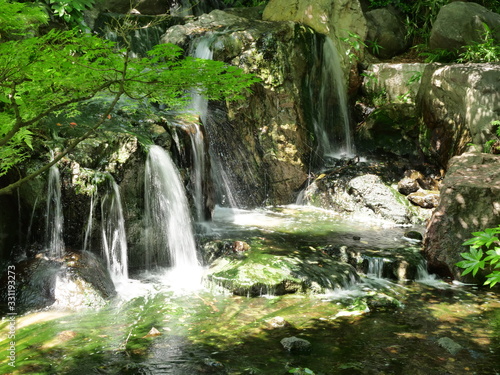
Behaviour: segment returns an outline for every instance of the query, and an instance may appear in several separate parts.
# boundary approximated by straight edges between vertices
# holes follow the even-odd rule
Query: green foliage
[[[95,0],[43,0],[54,16],[64,21],[72,26],[82,26],[84,22],[83,11],[90,8],[94,5]]]
[[[483,270],[487,266],[492,267],[494,270],[486,276],[486,280],[484,284],[492,287],[500,282],[500,271],[495,269],[500,267],[500,242],[499,238],[500,230],[500,226],[494,228],[487,228],[483,231],[473,232],[474,237],[464,242],[463,245],[470,245],[470,250],[466,253],[461,253],[463,260],[457,263],[456,266],[464,269],[462,276],[471,273],[474,277],[480,269]],[[482,252],[484,248],[486,252]]]
[[[464,51],[459,54],[458,62],[464,63],[469,62],[481,63],[482,62],[500,62],[500,46],[494,38],[491,30],[486,23],[482,23],[484,30],[482,37],[482,42],[477,42],[467,45],[463,47]]]
[[[93,135],[115,116],[114,110],[122,97],[138,102],[147,101],[161,104],[171,109],[184,107],[189,101],[189,90],[195,90],[210,100],[237,99],[257,79],[237,68],[223,62],[183,57],[183,49],[171,44],[158,45],[151,49],[145,57],[133,57],[127,48],[119,48],[116,43],[102,39],[94,35],[75,31],[60,31],[52,30],[45,35],[0,43],[0,107],[1,111],[0,146],[3,156],[0,160],[0,175],[5,173],[26,158],[33,141],[43,139],[45,144],[54,139],[54,126],[47,126],[47,121],[53,116],[62,116],[67,119],[66,123],[60,122],[61,127],[66,127],[66,133],[58,132],[66,137],[65,148],[51,163],[55,163],[72,150],[83,140]],[[100,98],[108,98],[107,105],[91,124],[82,127],[72,119],[79,113],[79,105]],[[117,31],[126,40],[130,30],[130,22]],[[0,3],[0,15],[5,7],[9,13],[11,3]],[[17,184],[0,190],[0,194],[10,192]],[[49,168],[50,164],[28,178],[32,178]]]
[[[413,47],[419,51],[419,56],[424,58],[426,63],[433,63],[437,62],[446,63],[456,61],[458,54],[456,51],[450,51],[446,49],[436,48],[431,50],[424,44],[420,44]]]
[[[35,31],[38,26],[47,23],[48,19],[47,14],[38,6],[33,4],[25,3],[10,2],[6,0],[0,0],[0,41],[8,40],[25,35],[29,32]]]
[[[484,151],[485,153],[489,153],[500,154],[500,120],[495,120],[490,123],[493,129],[493,131],[494,137],[486,142],[484,146]]]
[[[348,56],[350,62],[352,63],[356,61],[360,60],[360,55],[362,48],[366,48],[367,46],[363,41],[360,35],[357,34],[350,31],[346,31],[348,32],[348,37],[340,38],[341,41],[345,43],[349,46],[346,51],[346,55]]]

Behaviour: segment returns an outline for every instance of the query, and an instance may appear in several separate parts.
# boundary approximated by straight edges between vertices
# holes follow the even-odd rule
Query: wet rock
[[[326,246],[323,251],[330,256],[339,261],[348,263],[356,269],[359,273],[370,274],[379,277],[401,281],[409,280],[413,280],[417,277],[418,267],[422,264],[423,259],[418,249],[408,248],[378,250],[354,248],[350,248],[346,246]]]
[[[87,252],[78,253],[70,252],[60,261],[50,260],[41,256],[36,258],[23,261],[15,265],[16,269],[16,311],[25,311],[31,309],[39,309],[51,306],[58,308],[78,309],[102,307],[108,299],[116,294],[113,283],[105,266],[95,255]],[[7,295],[3,292],[0,296],[1,301],[7,301]]]
[[[460,351],[464,349],[462,346],[451,339],[447,337],[443,337],[437,340],[438,345],[445,349],[451,354],[454,356],[458,354]]]
[[[290,254],[270,254],[262,250],[254,248],[243,253],[226,255],[214,261],[207,273],[206,279],[210,284],[236,295],[251,296],[257,296],[269,294],[274,295],[280,295],[299,292],[322,293],[329,290],[348,285],[359,277],[351,265],[337,261],[320,252],[306,249]]]
[[[366,299],[366,304],[371,312],[376,311],[388,311],[397,309],[402,307],[402,303],[395,298],[381,293],[377,293],[370,296]]]
[[[368,218],[389,224],[408,224],[420,221],[420,214],[417,208],[410,203],[406,198],[394,188],[386,183],[377,175],[369,173],[365,174],[352,174],[338,175],[332,174],[322,179],[318,178],[305,189],[303,201],[312,205],[334,210],[353,219],[364,219]]]
[[[430,191],[421,189],[417,191],[407,195],[407,199],[413,203],[423,208],[433,208],[437,207],[439,203],[439,199],[440,195],[438,191]]]
[[[307,353],[311,351],[311,343],[307,340],[299,338],[292,336],[293,337],[288,337],[281,340],[280,342],[284,349],[291,353],[296,354],[298,354]]]
[[[364,39],[367,33],[367,22],[361,7],[360,1],[356,0],[299,0],[295,1],[283,0],[270,0],[263,12],[263,19],[267,21],[292,21],[309,26],[317,32],[330,36],[334,40],[339,40],[344,37],[348,36],[346,31],[348,30]],[[359,54],[363,54],[363,46],[360,46],[361,50]],[[341,53],[344,57],[347,60],[347,54]],[[346,67],[350,63],[346,61],[345,63]]]
[[[213,170],[223,170],[226,178],[225,183],[231,187],[231,198],[238,207],[256,207],[264,203],[281,204],[290,203],[306,178],[307,163],[310,153],[308,125],[311,121],[304,105],[302,88],[305,80],[310,74],[311,45],[320,42],[324,37],[303,26],[299,27],[291,22],[267,22],[243,17],[234,13],[215,10],[191,22],[170,28],[162,38],[162,42],[174,42],[189,50],[194,48],[203,41],[213,53],[213,58],[240,67],[246,72],[255,74],[261,81],[253,85],[251,93],[246,94],[244,99],[229,103],[223,102],[210,102],[205,126],[213,157]]]

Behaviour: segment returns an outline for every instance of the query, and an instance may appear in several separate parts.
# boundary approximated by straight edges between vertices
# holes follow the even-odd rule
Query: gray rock
[[[473,281],[468,277],[461,277],[462,270],[453,265],[461,260],[460,253],[468,251],[468,247],[462,245],[463,242],[472,237],[471,233],[500,225],[500,155],[473,153],[467,153],[451,159],[441,192],[440,202],[427,226],[427,230],[424,239],[424,253],[431,271],[442,275],[453,276],[462,281]]]
[[[481,146],[492,137],[492,129],[491,122],[498,119],[498,113],[500,113],[500,64],[461,64],[441,65],[433,64],[426,67],[417,97],[417,110],[425,125],[421,137],[423,148],[426,153],[439,161],[444,168],[450,158],[465,152],[470,142]]]
[[[386,59],[391,58],[402,53],[408,49],[410,40],[409,41],[407,29],[401,17],[394,11],[388,8],[380,8],[369,11],[365,14],[367,21],[368,33],[365,42],[368,46],[368,50],[375,56]]]
[[[417,181],[416,180],[409,177],[404,177],[403,179],[398,182],[398,190],[401,194],[406,195],[408,195],[415,192],[419,189],[419,185]]]
[[[455,1],[442,7],[439,12],[432,28],[429,43],[431,48],[440,48],[452,51],[459,49],[465,45],[483,42],[484,29],[482,24],[486,23],[492,32],[497,42],[500,42],[500,15],[491,11],[484,7],[474,2],[469,2]]]
[[[451,354],[455,356],[457,354],[462,350],[464,349],[462,346],[451,339],[447,337],[441,337],[443,338],[439,338],[437,342],[439,346],[440,346],[445,349]]]
[[[388,101],[393,102],[415,103],[415,99],[420,85],[420,78],[428,64],[422,63],[378,63],[369,65],[364,72],[364,76],[362,89],[365,95],[376,95],[384,92]]]
[[[304,339],[298,338],[294,336],[290,337],[288,337],[281,340],[280,342],[284,348],[286,350],[292,353],[298,354],[299,353],[305,353],[310,352],[311,348],[311,343],[308,341]]]
[[[25,311],[29,309],[39,309],[51,306],[68,309],[98,308],[103,306],[108,298],[116,294],[114,286],[106,267],[100,259],[90,252],[69,252],[59,261],[47,259],[40,255],[35,258],[25,260],[16,264],[16,311]],[[7,288],[4,292],[0,292],[0,301],[7,301]],[[1,279],[7,278],[5,273]]]
[[[384,184],[379,176],[368,174],[351,179],[349,185],[351,194],[365,206],[374,213],[385,219],[392,221],[398,224],[407,224],[411,222],[411,215],[407,206],[405,205],[401,195],[394,189]]]

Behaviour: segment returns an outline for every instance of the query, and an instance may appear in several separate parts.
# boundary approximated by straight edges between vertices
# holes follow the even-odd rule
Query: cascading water
[[[365,258],[368,262],[367,276],[368,275],[373,276],[377,278],[382,278],[383,276],[383,271],[385,260],[384,258],[378,257],[369,257]]]
[[[212,174],[212,180],[215,182],[216,194],[219,198],[219,203],[225,203],[232,207],[239,207],[240,205],[235,195],[233,185],[227,171],[221,156],[223,152],[219,146],[214,142],[220,138],[213,134],[214,130],[212,124],[215,120],[215,113],[209,113],[208,106],[208,100],[197,93],[193,91],[191,102],[192,111],[199,116],[201,122],[209,135],[210,143],[210,147],[209,151]],[[209,60],[213,59],[213,52],[210,47],[214,37],[209,36],[200,38],[191,49],[190,55],[196,58],[205,59]],[[204,150],[199,149],[194,153],[197,155],[204,155]],[[194,148],[202,145],[201,143],[193,144]],[[197,167],[195,163],[195,169],[203,166]]]
[[[196,218],[197,222],[201,222],[205,220],[204,207],[203,183],[205,179],[205,151],[204,138],[199,124],[193,125],[194,130],[189,132],[192,147],[193,157],[193,170],[191,178],[192,180],[194,190],[193,195],[194,204],[196,212]]]
[[[354,149],[350,127],[346,81],[341,66],[339,54],[335,45],[331,38],[326,37],[320,49],[318,60],[314,66],[314,71],[311,72],[307,83],[310,90],[309,95],[310,105],[312,110],[313,124],[318,142],[319,156],[323,158],[328,157],[352,157],[354,153]]]
[[[62,257],[64,253],[63,229],[64,219],[62,210],[61,195],[61,190],[60,175],[58,167],[55,165],[49,169],[46,211],[46,237],[45,241],[46,247],[49,257],[58,258]]]
[[[96,191],[93,191],[91,195],[89,214],[88,218],[84,237],[84,241],[83,250],[86,251],[90,250],[89,247],[89,242],[91,238],[91,236],[93,225],[94,211],[96,199]]]
[[[145,175],[145,237],[146,267],[149,268],[169,266],[173,269],[188,271],[199,268],[195,243],[187,197],[178,172],[169,154],[159,146],[151,146],[149,152],[146,164]]]
[[[128,274],[127,247],[125,227],[119,187],[111,175],[108,176],[109,186],[105,194],[101,200],[101,227],[103,251],[105,256],[107,267],[115,284],[128,280]]]

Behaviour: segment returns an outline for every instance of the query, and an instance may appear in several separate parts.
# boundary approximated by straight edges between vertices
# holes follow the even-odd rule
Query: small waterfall
[[[196,248],[187,198],[179,173],[168,153],[159,146],[151,146],[146,164],[145,177],[145,222],[146,264],[148,269],[158,266],[169,266],[173,268],[188,270],[199,266],[196,252]]]
[[[30,242],[31,241],[32,233],[32,229],[35,215],[38,204],[38,196],[37,196],[33,205],[32,211],[31,211],[29,223],[23,248],[26,248]]]
[[[62,210],[61,195],[61,186],[59,168],[54,164],[49,171],[47,196],[46,215],[46,237],[45,242],[49,257],[58,258],[62,257],[64,253],[63,229],[64,219]]]
[[[208,60],[213,60],[213,53],[210,47],[212,41],[210,37],[204,37],[199,39],[190,53],[190,55],[196,58]],[[200,119],[203,124],[207,124],[208,108],[208,100],[196,92],[192,92],[191,105],[195,114],[199,115]]]
[[[215,128],[220,124],[213,124],[217,122],[215,113],[209,113],[208,100],[194,91],[192,94],[191,107],[193,112],[198,115],[202,124],[204,125],[210,140],[210,147],[209,151],[212,176],[216,190],[216,194],[219,199],[218,203],[227,204],[232,207],[236,207],[240,206],[235,196],[234,189],[223,160],[223,150],[215,143],[220,141],[219,137],[214,132]],[[210,36],[201,38],[192,46],[190,55],[197,58],[210,60],[213,59],[213,52],[210,47],[214,37]]]
[[[326,37],[321,47],[319,61],[316,62],[315,71],[310,74],[308,85],[310,89],[309,98],[312,111],[313,123],[318,142],[319,153],[321,157],[334,157],[343,156],[352,157],[354,153],[354,149],[350,127],[347,91],[347,81],[344,76],[341,66],[339,53],[331,38]],[[319,84],[319,90],[316,88]]]
[[[427,261],[423,258],[417,266],[417,270],[416,281],[424,283],[434,283],[438,281],[435,274],[429,274],[427,266]]]
[[[383,271],[385,260],[384,258],[378,257],[369,257],[365,258],[368,262],[368,264],[367,275],[373,276],[377,278],[383,278]]]
[[[91,197],[89,213],[84,237],[84,241],[83,250],[85,251],[89,251],[89,243],[92,231],[93,225],[93,218],[97,191],[96,190],[92,192]]]
[[[204,209],[204,204],[203,183],[205,179],[205,147],[203,134],[199,124],[194,124],[194,131],[190,131],[189,133],[191,141],[193,156],[193,170],[191,178],[193,185],[193,198],[196,211],[196,218],[197,222],[201,222],[205,220]]]
[[[123,213],[119,188],[114,179],[109,174],[109,186],[105,194],[101,200],[101,227],[103,251],[105,256],[107,267],[114,283],[128,280],[127,248],[125,227]]]

